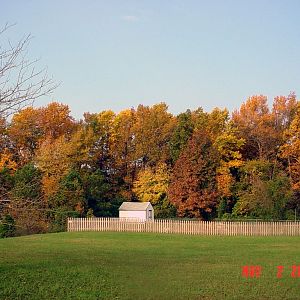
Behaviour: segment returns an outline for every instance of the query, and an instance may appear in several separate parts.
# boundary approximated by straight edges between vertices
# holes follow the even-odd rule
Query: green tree
[[[0,238],[11,237],[15,235],[16,229],[15,222],[13,218],[8,214],[7,214],[1,219],[0,220]]]
[[[39,200],[41,196],[41,180],[42,176],[40,170],[35,167],[32,163],[30,163],[21,168],[22,169],[17,170],[14,176],[14,186],[12,190],[12,195],[17,198],[26,200],[31,201]]]
[[[48,231],[48,222],[46,212],[47,208],[41,188],[41,180],[42,176],[40,170],[32,164],[28,164],[16,171],[14,178],[14,186],[11,191],[11,199],[9,207],[9,212],[16,222],[18,226],[18,231],[22,233],[36,233]]]
[[[240,188],[237,193],[239,198],[233,209],[233,215],[241,217],[242,216],[247,217],[269,219],[285,219],[286,215],[287,205],[292,199],[292,192],[290,180],[284,173],[273,164],[267,161],[248,161],[242,169],[243,174],[241,178]]]
[[[76,170],[72,169],[60,180],[59,187],[57,194],[53,198],[51,202],[53,208],[63,207],[67,210],[72,211],[77,211],[81,216],[84,212],[86,204],[85,203],[83,184],[80,174]]]
[[[177,124],[171,138],[170,143],[170,150],[172,161],[175,162],[178,158],[181,152],[187,144],[187,143],[189,139],[192,135],[194,129],[194,125],[192,121],[192,115],[190,110],[188,110],[184,113],[182,113],[177,116]]]
[[[104,172],[99,169],[93,171],[89,170],[82,175],[83,179],[84,188],[85,194],[85,198],[87,202],[87,206],[92,209],[95,216],[100,217],[118,217],[118,209],[121,204],[124,200],[120,194],[118,187],[114,187],[109,181],[109,179],[105,176]]]
[[[9,193],[10,191],[13,187],[13,176],[8,168],[4,168],[0,170],[0,201],[3,200],[7,200],[9,197]],[[1,209],[0,211],[1,213]]]

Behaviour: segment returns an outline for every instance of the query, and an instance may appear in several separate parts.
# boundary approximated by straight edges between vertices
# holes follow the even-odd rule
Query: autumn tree
[[[36,153],[35,160],[37,165],[43,173],[42,181],[44,194],[48,200],[57,193],[60,180],[73,168],[78,169],[82,166],[88,164],[90,159],[90,150],[93,144],[93,140],[92,131],[87,128],[77,128],[79,129],[70,136],[61,136],[53,141],[51,138],[42,142]]]
[[[297,110],[298,104],[297,99],[296,101],[296,96],[293,92],[287,96],[278,96],[274,98],[272,109],[272,113],[274,120],[274,126],[278,134],[278,135],[282,135],[285,130],[288,129],[294,117]]]
[[[114,171],[114,181],[118,182],[122,194],[129,200],[133,198],[132,189],[133,182],[136,176],[135,151],[135,145],[134,140],[135,136],[133,130],[135,122],[135,109],[129,109],[120,112],[116,116],[113,121],[112,126],[112,130],[110,140],[110,150],[112,162],[112,168]]]
[[[140,201],[145,202],[151,202],[154,206],[161,198],[165,198],[167,196],[167,192],[170,179],[170,171],[165,163],[159,163],[155,169],[149,167],[139,172],[137,180],[134,182],[134,186],[133,190]]]
[[[44,137],[43,134],[42,128],[40,127],[39,120],[41,116],[40,109],[36,109],[32,107],[29,107],[24,109],[13,115],[12,119],[8,128],[8,134],[15,154],[18,159],[19,166],[29,163],[33,159],[35,152],[38,147],[40,139]]]
[[[186,148],[181,154],[176,162],[174,167],[168,194],[171,203],[175,204],[179,216],[194,217],[198,217],[204,219],[209,219],[213,217],[219,199],[216,187],[216,181],[217,169],[219,165],[219,156],[217,151],[214,147],[206,131],[196,131],[193,135]]]
[[[19,166],[26,164],[33,160],[36,151],[40,145],[42,143],[46,140],[54,140],[63,135],[71,135],[71,133],[75,131],[77,125],[74,119],[70,115],[70,111],[68,106],[57,102],[53,102],[44,107],[38,108],[28,107],[19,111],[19,112],[13,115],[10,125],[7,130],[11,143],[11,147],[15,155],[18,159]]]
[[[229,118],[229,113],[227,109],[224,109],[214,108],[210,113],[204,112],[202,108],[201,107],[196,110],[192,112],[192,118],[195,129],[200,130],[205,130],[212,140],[214,140],[221,134],[226,130],[228,124]]]
[[[164,102],[159,104],[156,104],[151,107],[139,105],[136,112],[136,121],[133,130],[134,134],[135,156],[135,160],[140,162],[141,166],[154,165],[160,162],[165,162],[170,159],[169,152],[169,145],[171,136],[175,126],[175,118],[167,111],[168,107]]]
[[[170,217],[175,216],[176,210],[174,206],[169,202],[168,197],[168,189],[171,175],[171,171],[168,166],[164,163],[160,163],[155,167],[148,167],[138,173],[137,179],[134,183],[133,187],[133,191],[140,202],[149,202],[153,205],[156,217]]]
[[[72,150],[69,144],[65,139],[65,137],[61,137],[54,141],[54,142],[48,139],[43,142],[39,148],[36,155],[35,161],[37,165],[43,173],[42,183],[43,185],[43,191],[45,195],[46,199],[51,199],[51,196],[56,194],[58,190],[59,186],[59,182],[63,176],[67,174],[71,167],[73,162],[69,158],[72,154]]]
[[[85,168],[89,169],[91,164],[90,152],[94,142],[93,131],[87,127],[78,127],[77,130],[70,135],[65,136],[61,136],[54,140],[49,138],[42,142],[36,153],[35,162],[42,172],[41,184],[45,202],[50,210],[49,216],[51,224],[51,230],[58,231],[65,229],[65,224],[67,216],[77,216],[84,215],[87,206],[83,181],[80,172]]]
[[[298,104],[297,110],[295,116],[290,125],[286,130],[284,134],[285,134],[285,138],[286,142],[281,148],[281,157],[287,160],[288,168],[288,172],[291,179],[293,188],[295,192],[300,193],[300,105]]]
[[[217,170],[217,184],[218,192],[220,197],[220,201],[218,209],[218,217],[222,217],[223,213],[230,213],[235,203],[236,198],[233,191],[233,187],[235,183],[239,180],[239,171],[244,162],[242,158],[241,149],[245,142],[244,139],[238,138],[234,129],[230,124],[226,127],[228,128],[214,140],[214,146],[218,151],[220,159],[220,164]]]
[[[243,153],[246,159],[268,159],[276,149],[276,132],[274,128],[274,120],[267,104],[267,97],[260,95],[250,97],[246,102],[242,104],[241,108],[233,113],[232,119],[239,133],[239,137],[245,139],[245,145]]]
[[[6,148],[0,154],[0,170],[5,169],[7,169],[11,171],[12,172],[16,170],[17,168],[17,164],[13,157],[13,154],[8,150],[10,149]]]
[[[186,146],[188,141],[192,135],[195,130],[205,130],[212,140],[218,139],[216,138],[225,132],[228,125],[229,119],[229,113],[227,109],[222,110],[218,108],[214,108],[210,113],[204,112],[203,108],[200,107],[194,111],[187,110],[185,113],[182,113],[177,116],[177,124],[174,131],[170,141],[170,151],[172,159],[175,162],[179,156],[182,149]]]
[[[93,146],[91,150],[91,154],[93,155],[94,161],[97,167],[108,172],[112,169],[111,154],[110,147],[111,149],[111,140],[113,127],[113,123],[116,115],[112,110],[106,110],[108,111],[103,111],[97,114],[85,114],[85,123],[87,127],[92,129],[95,140]]]
[[[191,113],[195,130],[205,130],[209,136],[220,155],[220,165],[217,170],[217,188],[220,198],[220,202],[218,206],[218,216],[221,217],[226,212],[230,210],[234,202],[231,188],[235,181],[234,175],[232,173],[233,169],[239,167],[237,162],[241,160],[239,139],[233,129],[229,117],[229,113],[227,109],[214,108],[210,113],[205,112],[201,107]]]
[[[131,108],[118,113],[108,110],[93,114],[85,113],[83,121],[74,121],[67,105],[54,102],[42,108],[28,107],[19,111],[8,120],[0,117],[0,214],[8,213],[15,218],[18,226],[21,219],[28,231],[63,230],[67,216],[117,216],[121,201],[151,201],[155,208],[156,217],[171,217],[175,215],[182,217],[196,217],[207,220],[219,217],[241,217],[281,219],[287,217],[291,210],[300,206],[300,168],[299,105],[294,94],[287,95],[274,98],[272,110],[268,108],[266,96],[253,96],[234,113],[231,121],[227,109],[216,108],[207,113],[201,108],[173,116],[165,103],[148,106],[140,105],[135,109]],[[44,225],[34,229],[33,225],[38,223],[38,218],[44,221]],[[40,195],[28,194],[31,188]],[[12,202],[15,210],[7,211]],[[36,212],[28,218],[30,209]],[[24,189],[21,194],[16,191]]]
[[[55,102],[50,102],[46,107],[42,107],[40,111],[39,126],[42,130],[44,139],[50,139],[54,140],[61,136],[67,136],[71,134],[75,131],[76,127],[76,123],[74,119],[70,114],[70,108],[66,105],[61,103]]]
[[[104,172],[114,183],[119,186],[121,194],[130,201],[133,197],[132,190],[132,185],[140,168],[150,165],[154,166],[157,162],[167,160],[169,157],[168,147],[172,129],[174,124],[174,120],[171,114],[167,112],[167,106],[162,103],[150,107],[140,105],[136,110],[132,109],[121,111],[118,115],[110,111],[104,111],[98,114],[86,114],[85,119],[86,125],[92,128],[97,139],[93,149],[94,156],[97,168]]]
[[[279,96],[274,98],[273,106],[272,111],[272,116],[274,120],[274,127],[276,134],[276,150],[275,148],[277,159],[280,155],[281,147],[286,143],[289,138],[288,135],[288,131],[295,116],[298,108],[299,104],[294,93],[292,93],[287,96]]]
[[[17,169],[17,165],[16,158],[13,151],[12,143],[8,134],[8,125],[5,119],[0,117],[0,171],[4,169],[8,169],[11,173]]]

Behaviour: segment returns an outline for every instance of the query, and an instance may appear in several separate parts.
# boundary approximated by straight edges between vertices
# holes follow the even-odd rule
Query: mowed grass
[[[28,236],[0,240],[0,299],[300,299],[300,278],[294,278],[290,276],[292,265],[300,265],[300,238],[296,237],[212,237],[132,233],[111,233],[86,232],[82,233],[64,233]],[[242,278],[242,269],[243,265],[261,265],[263,274],[258,278]],[[277,278],[277,268],[280,264],[285,267],[282,278]]]

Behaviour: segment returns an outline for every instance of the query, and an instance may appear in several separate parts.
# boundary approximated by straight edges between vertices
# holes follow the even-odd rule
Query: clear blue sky
[[[47,65],[49,72],[61,85],[52,96],[38,101],[36,105],[43,105],[53,100],[68,104],[76,118],[81,118],[83,112],[98,112],[105,109],[112,109],[117,112],[123,109],[136,106],[140,103],[149,105],[162,101],[166,101],[171,112],[176,114],[189,108],[193,109],[201,106],[209,112],[213,107],[226,107],[231,111],[236,108],[252,94],[263,94],[271,98],[276,95],[286,95],[292,90],[300,95],[300,1],[252,0],[188,1],[190,0],[158,1],[152,0],[146,1],[138,0],[134,1],[50,0],[46,1],[32,0],[7,1],[0,0],[0,21],[3,25],[7,22],[18,24],[10,30],[10,38],[15,41],[24,34],[31,33],[34,37],[30,45],[29,54],[30,58],[41,58],[39,65]]]

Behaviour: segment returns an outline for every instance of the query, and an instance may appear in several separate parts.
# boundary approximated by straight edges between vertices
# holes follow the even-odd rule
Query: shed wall
[[[154,220],[154,211],[152,206],[148,206],[146,212],[146,219],[149,220]],[[151,213],[151,217],[150,219],[149,211],[153,211]]]
[[[146,211],[119,211],[119,218],[140,218],[138,219],[146,220]]]

